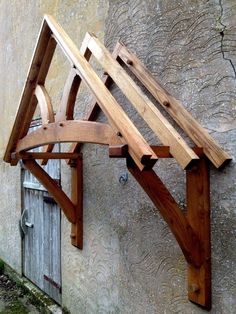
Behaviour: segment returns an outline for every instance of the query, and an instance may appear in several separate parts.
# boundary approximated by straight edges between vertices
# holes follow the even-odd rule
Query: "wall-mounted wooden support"
[[[209,172],[207,160],[203,158],[196,162],[192,169],[186,171],[187,197],[187,216],[184,215],[171,195],[165,186],[152,169],[148,170],[140,171],[130,157],[128,158],[127,165],[129,170],[137,181],[148,195],[167,223],[179,244],[188,263],[188,294],[189,300],[200,305],[209,310],[211,307],[211,261],[210,238],[210,195]]]
[[[191,170],[187,170],[186,174],[187,194],[187,218],[189,223],[200,240],[202,247],[202,251],[203,261],[200,267],[195,267],[191,262],[188,266],[188,294],[189,300],[198,304],[209,310],[211,307],[211,255],[210,232],[210,190],[209,173],[208,162],[205,158],[201,158]]]
[[[71,168],[71,199],[75,207],[75,222],[76,223],[72,224],[71,231],[71,244],[81,249],[83,248],[83,158],[81,153],[79,157],[79,158],[75,160],[70,164]]]
[[[218,168],[230,160],[229,156],[185,109],[152,75],[134,54],[130,52],[123,44],[118,42],[112,54],[104,47],[94,35],[87,33],[79,51],[76,46],[62,28],[51,16],[45,16],[25,84],[14,124],[4,156],[4,160],[12,165],[16,165],[21,158],[27,169],[43,184],[59,205],[72,226],[71,231],[71,243],[82,250],[83,244],[83,161],[81,151],[83,143],[95,143],[109,146],[109,157],[114,158],[127,158],[128,169],[150,198],[165,220],[183,252],[188,265],[189,300],[207,309],[211,308],[210,211],[209,173],[206,157]],[[158,158],[174,158],[186,172],[187,196],[187,214],[185,215],[171,194],[152,168]],[[71,64],[69,75],[65,85],[59,108],[55,116],[50,98],[44,86],[45,81],[54,52],[57,43]],[[153,131],[165,146],[150,146],[112,94],[108,88],[112,82],[116,84]],[[35,160],[41,158],[44,165],[48,159],[66,159],[71,167],[71,200]],[[137,78],[166,110],[198,147],[190,148],[184,140],[122,67],[125,63]],[[94,95],[90,110],[83,121],[74,120],[74,110],[77,93],[82,80]],[[42,120],[42,126],[34,132],[28,132],[38,102]],[[98,76],[88,61],[93,54],[105,73],[102,81]],[[72,142],[69,152],[53,152],[54,144],[64,142]],[[100,108],[108,119],[108,124],[94,122]],[[40,152],[31,151],[32,148],[44,146],[44,150]]]

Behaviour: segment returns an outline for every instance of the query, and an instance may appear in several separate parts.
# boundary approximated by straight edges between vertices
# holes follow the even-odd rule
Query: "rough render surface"
[[[5,49],[8,53],[0,57],[1,67],[1,86],[5,86],[0,93],[1,103],[4,120],[9,122],[1,123],[1,154],[14,117],[15,111],[41,20],[42,13],[47,12],[54,15],[79,46],[86,30],[96,32],[102,40],[104,28],[104,19],[107,14],[105,39],[106,45],[112,50],[117,39],[121,40],[142,59],[154,75],[161,79],[167,87],[213,135],[235,159],[235,131],[236,125],[235,76],[236,57],[234,44],[236,27],[235,20],[236,6],[233,0],[205,1],[201,0],[159,1],[114,1],[110,0],[109,4],[105,1],[39,1],[30,4],[27,0],[10,7],[6,0],[0,3],[1,26],[0,37]],[[84,148],[84,179],[85,183],[84,196],[84,248],[81,252],[69,244],[70,227],[66,220],[62,220],[62,255],[63,303],[74,313],[187,313],[203,313],[203,310],[188,302],[187,293],[186,264],[179,248],[162,219],[145,195],[130,176],[126,185],[122,186],[119,182],[119,176],[127,171],[124,160],[109,160],[107,148],[87,144]],[[235,313],[236,303],[236,262],[235,231],[236,227],[235,190],[235,160],[228,167],[220,171],[213,169],[211,173],[212,219],[213,307],[211,314]],[[3,194],[10,195],[12,186],[17,187],[15,200],[1,199],[1,239],[0,254],[11,265],[19,271],[20,243],[15,219],[10,219],[8,212],[17,219],[19,212],[19,169],[11,168],[1,163],[1,175]],[[168,185],[180,204],[185,204],[184,174],[174,162],[164,162],[160,161],[156,167],[158,173]],[[67,65],[59,52],[50,74],[48,88],[55,104],[60,99],[61,91],[67,72]],[[152,142],[157,142],[155,138],[118,90],[114,88],[113,92],[148,139]],[[91,97],[83,90],[77,102],[77,116],[82,116]],[[67,168],[62,166],[63,185],[69,191],[69,173]],[[20,38],[26,28],[27,36]],[[101,114],[100,119],[105,120]]]
[[[204,313],[204,311],[187,300],[186,264],[179,248],[165,223],[145,195],[130,176],[126,185],[122,186],[118,181],[120,175],[126,171],[125,162],[107,159],[107,148],[86,145],[84,149],[85,174],[84,207],[84,250],[78,253],[72,246],[65,245],[64,264],[70,265],[67,276],[72,277],[63,285],[75,301],[68,305],[73,313],[148,313]],[[106,26],[105,43],[111,50],[119,38],[141,58],[155,76],[161,79],[172,94],[182,101],[185,106],[212,135],[234,158],[235,154],[236,119],[235,82],[235,20],[236,6],[234,1],[139,1],[110,1]],[[235,185],[235,159],[228,167],[220,171],[211,168],[212,245],[213,307],[210,313],[236,313],[236,261],[235,234],[236,230]],[[167,184],[181,205],[185,202],[184,175],[180,168],[173,162],[161,162],[156,165],[156,171]],[[113,93],[145,135],[152,142],[157,142],[155,138],[118,90],[114,88]],[[67,230],[63,242],[69,244],[69,227],[66,223]]]

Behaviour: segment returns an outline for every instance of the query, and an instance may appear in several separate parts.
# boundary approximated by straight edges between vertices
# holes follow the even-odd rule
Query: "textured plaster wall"
[[[2,52],[0,56],[0,94],[1,118],[0,129],[0,150],[1,158],[13,122],[16,109],[42,18],[44,12],[54,15],[79,47],[86,31],[95,32],[102,41],[105,35],[106,45],[112,50],[117,39],[121,40],[142,59],[154,75],[161,79],[166,86],[212,134],[227,151],[235,158],[236,117],[235,82],[236,53],[235,42],[236,23],[235,19],[236,5],[234,0],[181,0],[115,1],[111,0],[69,1],[11,1],[1,0],[0,5],[0,43]],[[119,176],[126,171],[125,161],[121,160],[109,160],[107,148],[93,145],[84,145],[84,248],[82,252],[70,245],[70,224],[62,218],[62,302],[73,313],[166,313],[197,314],[205,312],[187,300],[186,264],[179,248],[165,223],[149,200],[130,176],[126,185],[119,184]],[[211,171],[212,219],[213,308],[211,312],[215,314],[236,313],[236,254],[235,235],[236,223],[235,160],[228,167],[220,171]],[[21,268],[20,258],[21,254],[17,221],[20,214],[20,171],[0,162],[1,189],[0,210],[0,256],[19,272]],[[185,198],[183,171],[172,161],[166,162],[159,161],[155,169],[167,184],[180,204],[184,204]],[[58,50],[46,85],[56,108],[59,101],[69,67]],[[113,92],[148,140],[156,143],[156,139],[119,91],[114,88]],[[87,109],[92,96],[83,88],[77,102],[77,116],[81,117]],[[68,168],[63,163],[62,170],[63,187],[69,192],[70,185]],[[106,120],[101,114],[100,121]]]
[[[145,195],[130,176],[127,184],[123,186],[119,184],[118,177],[127,170],[124,161],[108,160],[107,149],[86,144],[84,148],[84,248],[82,253],[69,245],[69,225],[65,223],[63,264],[67,265],[64,275],[64,294],[69,296],[63,301],[73,313],[164,313],[199,314],[205,311],[187,301],[186,264],[180,250],[168,228]],[[235,98],[236,76],[235,72],[236,60],[235,36],[236,26],[235,18],[236,10],[235,1],[205,1],[201,0],[155,1],[128,0],[126,1],[110,1],[106,24],[105,43],[112,50],[117,39],[120,39],[141,58],[155,76],[160,78],[173,95],[180,99],[186,107],[225,149],[235,158],[236,118],[236,102]],[[235,159],[224,170],[211,169],[212,247],[212,271],[213,305],[211,313],[217,314],[236,313],[236,257],[235,234],[236,230],[235,185]],[[159,161],[156,167],[157,172],[170,188],[180,204],[185,202],[184,175],[180,168],[172,161],[167,163]],[[155,138],[118,90],[114,88],[113,93],[126,109],[131,117],[150,141],[155,142]],[[65,180],[65,186],[70,183]]]

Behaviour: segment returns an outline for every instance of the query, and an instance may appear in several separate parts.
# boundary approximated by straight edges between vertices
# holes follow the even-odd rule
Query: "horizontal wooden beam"
[[[107,117],[110,124],[116,132],[120,133],[123,144],[128,144],[129,148],[129,152],[140,168],[143,169],[145,164],[155,163],[157,158],[153,151],[129,118],[128,117],[112,95],[104,85],[102,81],[94,71],[91,66],[80,52],[76,46],[63,29],[51,16],[45,16],[45,20],[53,33],[55,39],[69,60],[77,70],[79,75],[95,96],[99,105]]]
[[[202,249],[201,244],[198,237],[189,223],[185,216],[172,196],[160,179],[153,170],[146,170],[140,171],[130,157],[127,160],[127,165],[128,169],[133,176],[150,198],[154,204],[161,214],[163,218],[167,223],[170,229],[174,235],[182,250],[187,262],[195,266],[195,267],[199,267],[202,263]]]
[[[109,157],[112,158],[126,158],[128,155],[128,151],[126,145],[117,145],[113,146],[109,146]],[[168,146],[164,146],[150,145],[153,151],[154,151],[158,158],[173,158],[173,157],[170,152],[170,147]],[[192,149],[200,159],[204,157],[203,148],[197,147],[192,147]]]
[[[198,157],[189,147],[184,140],[173,127],[169,122],[149,99],[120,65],[113,58],[104,45],[99,42],[95,35],[90,34],[90,39],[88,42],[88,47],[92,54],[98,61],[129,100],[156,135],[160,139],[164,145],[170,146],[171,153],[184,170],[193,162],[191,161],[198,159]]]
[[[209,134],[192,116],[183,106],[179,101],[175,99],[151,73],[132,52],[131,52],[121,43],[119,43],[120,47],[119,56],[122,60],[149,91],[158,101],[162,106],[194,142],[198,146],[203,147],[204,153],[211,161],[217,168],[221,166],[225,163],[231,160],[230,156],[223,150]]]
[[[58,185],[55,181],[55,180],[51,178],[37,162],[33,160],[24,160],[23,162],[25,166],[37,179],[47,190],[53,197],[59,206],[63,211],[68,220],[72,223],[76,222],[75,212],[75,208],[72,202]]]
[[[73,159],[77,159],[80,155],[80,153],[76,153],[60,152],[61,153],[53,152],[23,152],[21,153],[12,153],[11,158],[21,160],[19,159],[25,160],[29,160],[34,159],[34,160],[46,158],[47,159],[69,159],[67,158]]]
[[[120,137],[116,135],[111,127],[107,124],[100,123],[96,122],[82,121],[75,120],[71,121],[57,122],[45,125],[30,133],[18,142],[16,149],[16,153],[23,151],[29,150],[33,148],[49,144],[61,143],[66,142],[78,142],[95,143],[105,145],[112,145],[121,144]]]
[[[109,149],[109,156],[110,158],[114,158],[127,157],[128,155],[128,146],[126,145],[115,145],[111,146],[110,144]]]

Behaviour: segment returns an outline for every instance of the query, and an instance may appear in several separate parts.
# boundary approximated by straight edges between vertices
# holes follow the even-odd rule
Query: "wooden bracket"
[[[75,223],[76,220],[75,215],[75,209],[74,205],[68,197],[58,185],[47,173],[35,160],[24,160],[23,162],[25,166],[38,180],[48,191],[54,198],[55,200],[62,209],[64,213],[67,218],[71,223]]]
[[[44,170],[35,160],[31,159],[24,159],[23,162],[25,166],[39,181],[45,187],[55,200],[63,211],[65,215],[69,221],[72,225],[71,232],[71,244],[82,250],[83,244],[83,163],[82,154],[78,154],[80,155],[71,163],[71,201],[68,197],[58,185]]]
[[[75,162],[71,163],[70,162],[71,170],[71,199],[75,207],[75,223],[72,224],[71,231],[71,244],[80,249],[84,248],[83,247],[83,158],[81,153],[79,157],[79,158],[73,161]]]
[[[140,171],[130,157],[127,160],[127,166],[130,172],[148,195],[167,223],[182,250],[188,265],[188,294],[189,300],[203,307],[208,310],[211,308],[211,256],[210,233],[210,188],[208,162],[205,158],[199,159],[193,167],[186,171],[187,215],[184,215],[167,189],[160,179],[152,169],[148,170]],[[166,158],[170,157],[166,153]]]
[[[190,263],[188,265],[188,296],[191,301],[200,305],[209,310],[211,307],[211,257],[210,228],[210,186],[208,162],[205,158],[201,158],[192,169],[186,171],[187,197],[187,218],[189,223],[201,242],[202,250],[201,254],[203,258],[201,266],[197,267]]]

